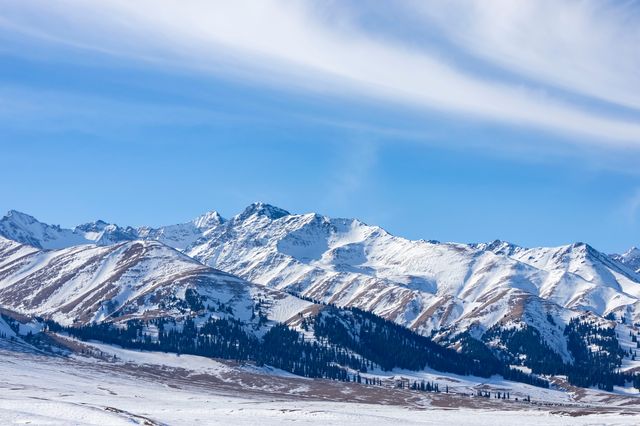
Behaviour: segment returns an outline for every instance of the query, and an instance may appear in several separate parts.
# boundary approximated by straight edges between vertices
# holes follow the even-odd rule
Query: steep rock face
[[[250,284],[239,278],[203,265],[196,261],[161,243],[153,241],[130,241],[106,246],[82,245],[64,249],[44,251],[0,238],[0,305],[21,313],[49,317],[63,324],[84,323],[108,319],[149,318],[164,316],[178,317],[188,312],[198,311],[202,315],[231,316],[251,323],[255,301],[262,300],[268,319],[284,321],[311,304],[291,296]]]

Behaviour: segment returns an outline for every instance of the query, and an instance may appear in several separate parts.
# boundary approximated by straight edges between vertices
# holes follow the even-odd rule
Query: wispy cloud
[[[572,0],[568,1],[548,0],[494,0],[490,1],[474,0],[437,0],[433,2],[412,1],[407,5],[412,13],[417,11],[426,21],[427,25],[435,26],[451,40],[467,52],[542,83],[559,87],[574,92],[631,108],[640,109],[640,86],[638,78],[640,67],[640,1]]]
[[[587,108],[582,103],[522,82],[516,83],[490,78],[451,62],[410,40],[385,39],[354,23],[340,4],[266,0],[258,1],[164,1],[152,0],[92,2],[73,0],[39,2],[25,1],[3,3],[0,25],[4,30],[108,53],[154,61],[297,90],[380,101],[512,125],[532,127],[564,134],[594,144],[640,147],[640,124],[624,115]],[[637,71],[637,30],[625,35],[614,29],[622,20],[619,12],[600,15],[589,1],[558,6],[548,0],[542,10],[528,2],[500,3],[469,3],[470,12],[452,20],[450,7],[437,2],[424,16],[441,24],[442,34],[477,55],[538,80],[629,107],[639,107],[638,84],[631,76]],[[548,32],[527,30],[537,25],[548,26]],[[631,30],[638,27],[638,18],[624,27]],[[588,38],[582,45],[574,45],[579,35]]]

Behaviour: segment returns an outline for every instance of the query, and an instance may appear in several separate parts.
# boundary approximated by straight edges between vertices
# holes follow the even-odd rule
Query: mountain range
[[[355,219],[332,218],[314,213],[294,214],[269,204],[255,203],[227,220],[214,210],[186,223],[155,228],[120,226],[100,220],[67,229],[41,222],[26,214],[11,210],[0,221],[0,306],[24,314],[46,317],[66,325],[184,315],[191,309],[188,294],[196,294],[203,311],[258,324],[257,302],[267,320],[299,326],[301,318],[327,304],[369,312],[460,351],[464,346],[460,335],[480,341],[511,363],[532,357],[532,351],[548,351],[567,365],[576,361],[566,331],[572,320],[583,320],[597,328],[614,329],[625,356],[620,365],[629,372],[640,366],[630,354],[636,345],[631,339],[640,320],[640,251],[634,248],[621,255],[607,255],[582,242],[558,247],[525,248],[504,241],[470,244],[405,239]],[[515,347],[513,333],[506,330],[534,330],[534,345]]]

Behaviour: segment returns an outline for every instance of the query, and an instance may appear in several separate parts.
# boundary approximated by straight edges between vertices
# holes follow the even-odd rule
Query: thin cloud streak
[[[165,61],[181,67],[227,74],[237,78],[318,93],[387,101],[416,108],[439,111],[511,125],[532,127],[576,137],[586,137],[582,142],[604,146],[640,147],[640,123],[586,110],[577,104],[567,102],[534,88],[481,78],[469,70],[459,69],[427,51],[379,39],[339,18],[339,9],[330,12],[311,3],[268,0],[253,2],[238,0],[231,2],[192,1],[186,7],[184,1],[115,0],[91,3],[77,0],[34,2],[28,1],[5,4],[5,21],[28,32],[36,28],[52,40],[66,40],[67,44],[87,46],[102,52],[117,52],[123,55]],[[338,27],[331,25],[337,19],[341,21]]]

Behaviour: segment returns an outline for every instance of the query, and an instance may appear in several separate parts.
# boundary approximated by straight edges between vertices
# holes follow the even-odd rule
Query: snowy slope
[[[109,319],[119,320],[134,317],[174,316],[179,317],[192,308],[185,303],[187,290],[196,291],[207,308],[197,314],[209,315],[212,311],[219,317],[218,306],[232,307],[234,318],[249,321],[255,299],[267,300],[267,317],[279,321],[285,321],[310,304],[288,295],[251,284],[239,278],[206,266],[161,243],[153,241],[130,241],[107,246],[83,245],[57,250],[40,250],[0,238],[0,306],[26,314],[50,317],[63,324],[80,323]]]
[[[603,316],[613,312],[637,321],[638,316],[636,310],[640,292],[640,275],[585,243],[578,243],[555,248],[537,248],[531,249],[515,248],[511,254],[512,258],[535,267],[549,272],[550,276],[541,289],[541,296],[567,307],[591,311]]]

